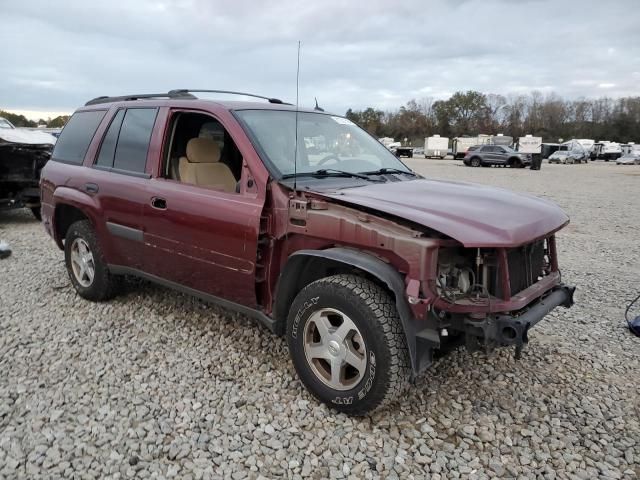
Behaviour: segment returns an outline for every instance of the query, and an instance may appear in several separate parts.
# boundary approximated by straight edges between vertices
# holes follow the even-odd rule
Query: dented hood
[[[513,247],[531,242],[559,229],[569,222],[569,217],[554,203],[544,199],[499,188],[467,183],[422,179],[409,181],[380,183],[321,194],[339,201],[372,209],[411,221],[442,233],[460,242],[467,247]]]

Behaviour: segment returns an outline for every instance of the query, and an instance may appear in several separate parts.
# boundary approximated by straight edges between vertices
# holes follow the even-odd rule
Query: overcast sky
[[[473,89],[488,93],[554,92],[567,97],[586,97],[640,95],[640,0],[460,0],[391,2],[387,1],[291,1],[123,0],[97,1],[0,0],[0,43],[2,47],[0,78],[0,108],[28,113],[29,117],[69,112],[94,96],[164,91],[174,88],[211,88],[247,91],[294,101],[297,40],[302,40],[300,104],[309,107],[317,96],[321,106],[337,113],[368,106],[393,110],[413,98],[446,98],[455,91]]]

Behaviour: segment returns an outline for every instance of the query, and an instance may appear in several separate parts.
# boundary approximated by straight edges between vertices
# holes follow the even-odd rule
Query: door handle
[[[166,199],[158,197],[153,197],[151,201],[151,205],[152,207],[157,209],[164,210],[167,208],[167,204]]]
[[[94,183],[86,183],[84,186],[84,190],[88,193],[89,193],[93,194],[98,193],[99,189],[98,185]]]

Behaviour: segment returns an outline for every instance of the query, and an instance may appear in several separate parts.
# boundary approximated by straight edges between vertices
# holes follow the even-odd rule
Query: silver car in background
[[[616,160],[616,165],[640,165],[640,150],[632,150]]]

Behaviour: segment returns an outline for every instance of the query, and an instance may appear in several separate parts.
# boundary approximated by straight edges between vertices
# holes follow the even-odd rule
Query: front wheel
[[[287,327],[287,338],[292,361],[303,384],[319,400],[340,411],[354,415],[363,415],[396,399],[408,382],[410,371],[408,351],[406,341],[394,301],[386,291],[369,280],[353,275],[336,275],[315,281],[304,288],[295,298],[288,316]]]

